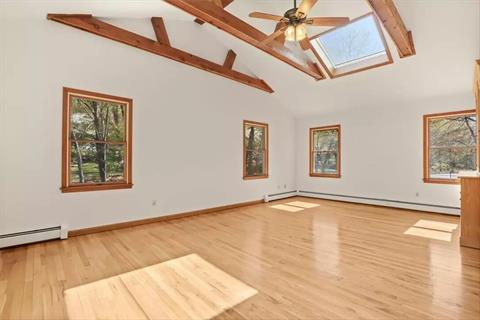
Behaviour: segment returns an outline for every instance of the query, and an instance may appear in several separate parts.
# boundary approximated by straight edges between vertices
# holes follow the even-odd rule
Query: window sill
[[[130,189],[134,186],[133,185],[132,183],[113,183],[109,184],[92,184],[63,187],[60,188],[61,192],[64,193],[82,192],[97,191],[113,190],[122,189]]]
[[[314,173],[310,173],[310,177],[315,177],[332,178],[341,178],[341,174],[324,174]]]
[[[423,181],[424,183],[439,184],[447,184],[456,185],[460,184],[460,180],[458,179],[453,180],[442,179],[438,179],[424,178]]]
[[[260,176],[244,176],[243,179],[246,180],[250,180],[263,179],[267,179],[270,177],[267,175],[262,175]]]
[[[352,69],[348,70],[349,69],[343,70],[343,68],[336,69],[334,68],[329,70],[331,79],[335,79],[341,77],[357,73],[384,66],[391,64],[393,64],[393,60],[390,60],[376,64],[370,65],[364,67],[360,67],[357,65],[352,65]]]

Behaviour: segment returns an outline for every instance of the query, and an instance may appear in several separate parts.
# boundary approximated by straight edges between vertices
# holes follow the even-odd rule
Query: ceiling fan
[[[297,7],[297,1],[294,0],[294,8],[287,10],[283,16],[259,12],[253,12],[249,14],[250,17],[268,20],[277,21],[277,26],[274,32],[261,42],[266,44],[276,39],[282,42],[285,40],[294,42],[304,40],[307,36],[306,25],[317,26],[315,27],[334,26],[338,26],[346,24],[350,21],[348,17],[319,17],[307,18],[307,16],[312,7],[316,4],[317,0],[304,0],[301,2],[299,7]]]

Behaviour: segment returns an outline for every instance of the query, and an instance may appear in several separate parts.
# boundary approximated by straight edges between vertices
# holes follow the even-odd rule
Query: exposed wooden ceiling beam
[[[216,5],[222,8],[224,8],[230,4],[230,3],[234,1],[235,0],[207,0],[211,2],[212,2]],[[194,22],[195,22],[201,25],[202,25],[206,22],[200,19],[196,18],[195,17]]]
[[[318,52],[314,47],[314,46],[310,44],[310,48],[314,55],[330,78],[333,78],[333,76],[329,69],[325,64],[323,61],[323,60]]]
[[[309,37],[302,39],[304,40],[299,41],[300,46],[303,50],[307,50],[311,48],[311,44],[309,39],[307,38]]]
[[[203,21],[205,21],[234,36],[256,47],[318,80],[325,79],[324,75],[315,67],[307,55],[300,50],[293,51],[286,47],[282,44],[275,41],[268,43],[261,43],[269,36],[247,23],[226,11],[208,0],[164,0]]]
[[[205,59],[148,38],[121,28],[112,25],[97,19],[90,15],[47,14],[47,19],[52,20],[67,25],[128,45],[177,61],[224,77],[267,92],[272,93],[273,91],[269,85],[264,81],[225,67]],[[162,26],[155,30],[158,38],[160,30],[160,40],[165,41],[166,30],[162,31]],[[151,20],[157,28],[160,23],[164,27],[163,22],[158,17]]]
[[[284,44],[286,39],[285,34],[286,33],[282,33],[282,34],[278,36],[275,40],[283,45]],[[276,25],[274,32],[278,30],[287,25],[287,23],[283,22],[278,22]]]
[[[287,25],[276,30],[271,34],[266,37],[260,44],[263,45],[265,45],[273,41],[284,33],[287,28]],[[284,45],[282,44],[281,44],[282,46]]]
[[[151,20],[152,24],[158,43],[162,44],[163,45],[170,46],[170,43],[163,19],[160,17],[152,17]]]
[[[402,58],[415,55],[415,49],[411,31],[408,31],[393,1],[394,0],[367,0],[375,13],[380,20],[394,42],[399,52],[400,58]]]
[[[234,62],[236,58],[236,54],[233,50],[229,50],[225,59],[225,61],[223,65],[225,68],[232,69],[233,67]]]

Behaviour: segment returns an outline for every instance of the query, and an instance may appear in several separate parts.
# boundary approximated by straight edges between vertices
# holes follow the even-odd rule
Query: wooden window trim
[[[133,101],[131,99],[99,93],[65,87],[63,89],[63,103],[62,126],[62,180],[60,189],[62,193],[80,192],[105,190],[128,189],[133,188],[132,177],[132,115]],[[73,96],[87,97],[99,100],[117,102],[126,105],[126,120],[125,118],[126,141],[121,141],[117,143],[125,145],[125,166],[124,168],[125,182],[114,182],[79,184],[74,184],[70,183],[70,158],[71,154],[70,133],[70,120],[71,108],[70,103]]]
[[[244,120],[243,123],[243,134],[242,138],[243,142],[243,179],[248,180],[265,179],[269,178],[269,127],[267,123],[257,122],[256,121]],[[265,144],[264,142],[265,148],[264,150],[265,154],[265,160],[264,158],[265,166],[265,174],[261,175],[253,176],[248,176],[246,170],[246,162],[247,150],[245,141],[246,127],[248,125],[252,125],[257,127],[261,127],[265,128]]]
[[[310,128],[309,133],[309,169],[310,167],[309,173],[310,177],[336,178],[341,178],[341,124],[331,125],[318,127]],[[338,156],[337,167],[337,173],[332,174],[322,173],[315,173],[313,169],[313,152],[314,154],[313,145],[313,133],[316,131],[325,131],[328,130],[338,130],[338,148],[337,152]]]
[[[456,116],[464,115],[469,114],[476,114],[475,108],[470,110],[448,112],[423,115],[423,179],[424,183],[443,184],[460,184],[460,179],[446,179],[430,178],[429,171],[429,167],[430,165],[429,160],[430,156],[429,137],[429,120],[433,118],[440,118]],[[478,118],[477,120],[477,127],[478,125]],[[477,158],[477,165],[479,161]],[[477,138],[477,144],[478,142],[478,136]]]
[[[371,12],[350,20],[349,24],[350,24],[367,17],[368,16],[372,16],[381,39],[384,47],[387,58],[387,61],[381,62],[351,70],[342,72],[338,72],[333,65],[330,69],[327,64],[321,56],[312,44],[312,50],[314,54],[319,61],[323,68],[331,79],[337,78],[376,68],[391,64],[394,62],[387,42],[381,26],[376,15],[372,12]],[[316,35],[309,39],[311,41],[315,40],[321,36],[336,30],[346,25],[342,25],[325,31]],[[322,53],[326,56],[325,52]]]

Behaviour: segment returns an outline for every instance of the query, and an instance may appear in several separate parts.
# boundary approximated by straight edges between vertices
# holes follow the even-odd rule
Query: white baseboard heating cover
[[[296,190],[294,191],[283,192],[279,193],[266,195],[264,197],[264,202],[268,202],[270,201],[282,199],[292,197],[297,195],[298,193],[298,191]]]
[[[41,229],[25,231],[7,234],[0,235],[0,248],[2,248],[43,241],[47,240],[58,239],[66,239],[68,236],[68,229],[64,226],[57,226],[55,227],[45,228]]]
[[[348,195],[333,194],[309,191],[298,190],[298,195],[307,197],[324,199],[331,200],[336,200],[355,203],[365,204],[376,205],[414,210],[447,214],[454,215],[460,215],[460,209],[459,207],[431,204],[403,201],[388,199],[384,199],[364,197]]]

